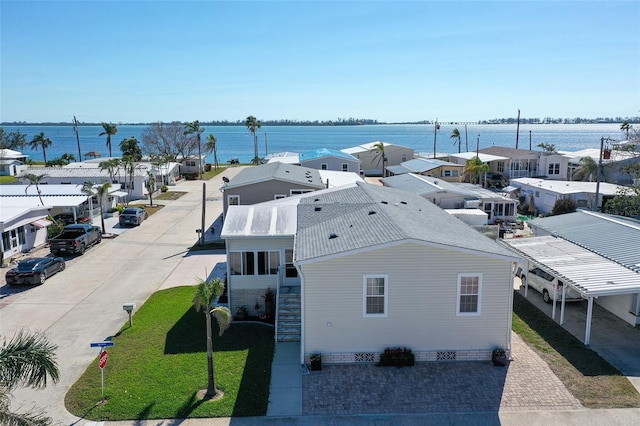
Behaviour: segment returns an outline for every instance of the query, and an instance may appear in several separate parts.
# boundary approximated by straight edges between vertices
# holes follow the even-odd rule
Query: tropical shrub
[[[415,363],[415,357],[411,349],[407,348],[386,348],[382,354],[380,355],[379,366],[394,366],[398,367],[407,366],[413,366]]]

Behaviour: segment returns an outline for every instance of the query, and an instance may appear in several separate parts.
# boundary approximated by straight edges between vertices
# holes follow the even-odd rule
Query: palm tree
[[[217,396],[219,392],[215,385],[213,354],[212,333],[211,314],[215,315],[219,328],[219,335],[221,336],[230,324],[232,316],[228,308],[222,306],[211,309],[211,305],[215,302],[217,298],[223,294],[224,290],[224,282],[217,277],[216,279],[206,281],[201,279],[197,285],[193,300],[194,307],[198,312],[203,311],[206,319],[208,370],[208,386],[206,390],[205,398],[209,398]]]
[[[621,125],[620,128],[620,129],[626,133],[626,140],[629,140],[629,131],[632,127],[633,126],[629,124],[627,120],[624,120]]]
[[[104,131],[99,134],[99,136],[103,136],[106,135],[107,139],[106,145],[108,146],[109,150],[109,157],[112,157],[112,149],[111,136],[115,135],[117,132],[117,126],[113,124],[103,122],[102,125]]]
[[[156,189],[156,182],[155,175],[152,171],[148,171],[147,174],[147,179],[146,186],[148,193],[150,202],[150,206],[153,207],[153,202],[152,198],[154,193]]]
[[[245,121],[245,125],[252,134],[254,139],[254,161],[259,158],[258,149],[257,137],[256,132],[261,126],[261,122],[257,118],[253,116],[248,116]]]
[[[119,167],[122,161],[118,158],[110,158],[109,160],[101,161],[99,164],[100,171],[107,170],[110,176],[110,179],[113,183],[114,179],[114,173]]]
[[[461,153],[461,136],[459,130],[456,128],[454,128],[450,136],[451,139],[457,139],[458,149],[459,147],[459,153]],[[454,147],[456,144],[456,142],[454,142]]]
[[[103,201],[106,195],[107,196],[112,185],[110,182],[103,183],[102,185],[96,185],[92,182],[85,182],[82,188],[82,192],[86,194],[91,196],[96,195],[98,202],[101,220],[102,232],[104,235],[106,227],[105,229],[103,206]]]
[[[48,425],[52,420],[39,413],[17,413],[9,411],[10,399],[10,392],[15,388],[25,386],[35,388],[45,388],[48,376],[55,383],[59,381],[60,374],[55,357],[56,345],[49,342],[43,333],[31,333],[20,331],[9,341],[0,346],[0,424],[7,425]]]
[[[489,165],[481,161],[479,157],[475,156],[467,161],[464,173],[472,175],[472,180],[478,179],[478,183],[480,181],[479,178],[483,173],[486,178],[486,174],[489,170]]]
[[[45,165],[47,163],[46,150],[48,147],[52,145],[52,140],[46,137],[44,132],[41,132],[33,138],[29,145],[33,150],[37,151],[38,147],[42,147]]]
[[[30,186],[35,186],[41,205],[44,206],[44,203],[41,195],[41,191],[39,186],[42,182],[48,175],[44,174],[39,175],[31,173],[27,173],[20,176],[25,179],[27,179],[30,183],[25,189],[25,195],[27,195],[27,191]]]
[[[136,167],[136,163],[132,155],[126,155],[121,158],[120,165],[123,167],[125,175],[125,184],[128,192],[127,203],[128,205],[128,200],[130,199],[133,188],[134,175]]]
[[[197,145],[198,151],[198,158],[199,178],[202,179],[202,167],[201,144],[201,135],[205,129],[200,127],[200,124],[198,120],[193,122],[189,122],[185,123],[185,128],[184,135],[196,134]]]
[[[219,165],[217,155],[217,149],[216,142],[217,144],[217,139],[214,134],[209,134],[207,140],[205,147],[207,152],[213,152],[214,156],[214,164],[216,171],[219,167]]]
[[[373,151],[374,151],[378,154],[375,156],[379,159],[377,161],[379,164],[381,159],[382,161],[382,177],[385,177],[386,167],[386,162],[387,160],[385,150],[384,142],[380,141],[377,141],[373,146],[372,152]]]
[[[126,138],[121,141],[119,145],[121,151],[123,155],[131,155],[135,161],[141,161],[142,157],[142,151],[140,147],[139,142],[136,137],[132,136],[133,137]]]
[[[580,159],[581,166],[572,173],[572,178],[582,181],[593,181],[593,177],[597,176],[598,170],[598,164],[592,157],[586,156]]]

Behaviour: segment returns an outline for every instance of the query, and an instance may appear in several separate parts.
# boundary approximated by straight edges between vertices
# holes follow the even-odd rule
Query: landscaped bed
[[[206,417],[264,416],[267,410],[274,345],[273,328],[265,325],[232,323],[230,328],[220,338],[217,334],[217,323],[213,321],[214,338],[213,343],[216,386],[224,392],[224,397],[216,401],[203,402],[197,399],[196,393],[207,386],[206,324],[203,313],[195,311],[192,304],[195,287],[185,286],[157,292],[134,314],[132,327],[127,323],[113,339],[115,346],[108,348],[109,356],[105,371],[105,402],[101,403],[101,381],[97,357],[77,382],[72,386],[65,399],[66,408],[76,416],[94,420],[119,420]]]
[[[564,384],[567,388],[586,408],[613,408],[640,407],[640,395],[626,377],[596,353],[586,346],[518,293],[514,292],[513,330],[547,363],[552,371]]]

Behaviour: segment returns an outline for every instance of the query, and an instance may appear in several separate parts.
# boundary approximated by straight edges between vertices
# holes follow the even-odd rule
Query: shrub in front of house
[[[382,354],[380,355],[379,366],[394,366],[398,367],[407,366],[414,366],[415,362],[415,356],[409,348],[399,348],[386,348]]]

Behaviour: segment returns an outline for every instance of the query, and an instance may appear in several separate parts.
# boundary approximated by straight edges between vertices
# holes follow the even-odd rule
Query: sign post
[[[101,370],[102,397],[103,402],[104,400],[104,369],[107,363],[108,359],[108,352],[103,348],[114,346],[115,343],[111,341],[102,341],[104,342],[90,343],[90,347],[98,347],[100,350],[99,363],[99,367]]]

